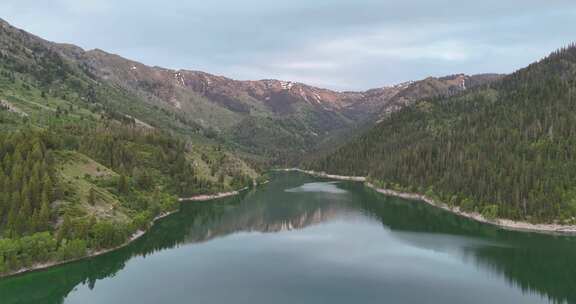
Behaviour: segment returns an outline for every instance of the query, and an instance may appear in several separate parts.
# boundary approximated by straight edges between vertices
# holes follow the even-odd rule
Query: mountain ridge
[[[271,98],[270,94],[285,91],[298,95],[306,102],[317,102],[331,104],[339,108],[352,105],[358,102],[364,103],[384,95],[387,90],[403,90],[418,84],[432,81],[445,83],[448,87],[449,93],[454,93],[460,89],[464,90],[468,87],[473,87],[489,82],[493,78],[501,78],[501,74],[481,74],[469,75],[462,73],[439,77],[430,77],[420,80],[403,82],[398,84],[369,89],[364,91],[338,91],[310,85],[296,81],[266,78],[258,80],[238,80],[222,75],[217,75],[202,71],[189,69],[170,69],[155,65],[151,66],[129,59],[117,54],[110,53],[100,49],[84,50],[82,48],[71,45],[66,45],[76,47],[86,55],[85,60],[106,60],[123,61],[127,64],[132,64],[131,70],[136,70],[140,68],[149,69],[173,74],[174,78],[179,81],[182,86],[189,86],[198,93],[206,93],[217,84],[231,87],[239,90],[261,101],[265,101]]]
[[[271,79],[257,80],[237,80],[204,72],[184,69],[170,69],[148,65],[99,49],[87,50],[72,44],[51,42],[14,27],[3,20],[0,38],[0,51],[17,59],[18,65],[25,70],[30,67],[35,68],[41,64],[62,80],[80,77],[85,84],[78,95],[87,100],[95,101],[95,95],[102,95],[105,103],[115,103],[114,107],[127,116],[152,126],[167,128],[185,136],[198,132],[211,137],[255,161],[271,164],[293,164],[298,161],[300,155],[316,151],[319,147],[329,145],[343,138],[340,134],[352,134],[362,126],[370,126],[390,114],[419,99],[445,95],[453,95],[473,87],[487,84],[502,77],[494,74],[469,76],[462,74],[443,77],[431,77],[418,81],[368,90],[364,92],[339,92],[307,85],[303,83]],[[35,78],[46,73],[38,70],[28,76]],[[47,85],[52,86],[57,78],[43,80]]]
[[[206,72],[182,69],[175,70],[154,66],[150,66],[99,50],[85,52],[79,60],[90,68],[90,72],[104,79],[144,97],[150,103],[164,107],[172,111],[181,111],[203,126],[214,129],[218,133],[232,133],[229,137],[231,142],[240,143],[239,148],[250,147],[255,155],[272,154],[272,158],[281,159],[307,151],[340,130],[354,129],[358,125],[371,124],[419,99],[445,95],[453,95],[471,88],[489,83],[502,77],[496,74],[467,75],[459,74],[443,77],[429,77],[423,80],[368,90],[364,92],[339,92],[307,85],[302,83],[272,79],[254,80],[235,80],[225,76],[215,75]],[[291,144],[280,149],[271,149],[268,142],[256,142],[248,137],[277,137],[284,137],[281,141]],[[254,124],[270,124],[269,129],[280,129],[272,132],[255,128]],[[207,120],[204,113],[220,118],[221,122]],[[249,134],[239,131],[239,127],[252,129]],[[278,150],[292,150],[283,155]],[[279,125],[286,124],[286,120],[290,121],[290,126],[286,127]]]

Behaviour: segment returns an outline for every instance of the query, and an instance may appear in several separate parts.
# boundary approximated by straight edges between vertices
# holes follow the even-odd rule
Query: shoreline
[[[296,168],[289,169],[279,169],[275,171],[292,172],[299,172],[318,177],[329,178],[338,180],[362,182],[364,185],[381,194],[398,197],[411,200],[417,200],[428,204],[434,207],[439,208],[459,216],[467,218],[478,222],[495,226],[508,230],[524,232],[533,232],[546,234],[565,235],[572,235],[576,236],[576,225],[544,224],[534,224],[525,222],[499,218],[492,220],[487,219],[478,213],[461,211],[459,207],[450,207],[443,203],[438,202],[422,194],[402,192],[389,189],[380,188],[367,181],[366,177],[336,175]]]
[[[24,268],[4,274],[0,274],[0,279],[22,275],[55,267],[103,255],[122,248],[126,247],[146,234],[158,220],[165,218],[180,211],[179,207],[178,209],[161,214],[157,216],[150,222],[150,227],[146,230],[138,230],[124,243],[116,247],[90,252],[86,255],[78,258],[61,261],[43,263],[41,264],[36,264],[30,267]],[[178,202],[194,202],[207,201],[238,195],[242,192],[249,189],[249,187],[245,187],[238,190],[205,195],[198,195],[188,198],[178,198]],[[255,185],[256,186],[266,184],[268,181]]]
[[[340,180],[349,181],[366,182],[366,178],[365,177],[357,176],[350,176],[336,175],[330,174],[323,172],[318,172],[310,170],[305,170],[297,168],[288,168],[286,169],[275,169],[272,171],[285,172],[299,172],[318,177],[328,178]]]
[[[86,255],[78,258],[60,261],[43,263],[44,264],[37,264],[31,267],[20,269],[13,272],[8,273],[0,275],[0,279],[15,276],[21,275],[37,271],[45,270],[50,268],[67,264],[79,261],[85,259],[96,257],[125,247],[145,235],[148,230],[145,231],[141,230],[137,230],[127,241],[120,245],[115,247],[90,252]],[[156,221],[176,213],[180,210],[175,210],[165,213],[161,214],[157,216],[151,221],[150,226],[154,225]]]
[[[199,195],[194,196],[187,198],[179,198],[178,201],[181,202],[195,202],[208,201],[216,199],[228,197],[238,195],[242,192],[249,189],[248,187],[244,187],[244,188],[238,190],[226,192],[221,192],[213,194]]]

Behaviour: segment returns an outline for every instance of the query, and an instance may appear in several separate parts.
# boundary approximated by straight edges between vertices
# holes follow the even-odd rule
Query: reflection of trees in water
[[[409,202],[396,198],[384,198],[370,190],[365,190],[359,200],[361,208],[373,217],[378,219],[386,226],[393,230],[398,231],[420,232],[463,236],[477,240],[474,246],[468,246],[463,243],[459,249],[465,259],[473,258],[479,268],[503,275],[511,285],[519,288],[526,293],[537,293],[556,303],[576,303],[576,237],[543,235],[535,233],[526,233],[509,231],[463,218],[419,202]],[[417,245],[430,248],[435,245],[421,242]],[[400,238],[405,237],[401,232],[395,235]],[[410,239],[410,243],[414,244],[414,240]],[[383,203],[373,203],[379,200]]]
[[[146,256],[155,252],[190,243],[202,242],[241,231],[275,232],[288,229],[298,229],[353,212],[362,213],[380,222],[395,232],[393,236],[420,248],[437,249],[438,244],[430,243],[430,238],[417,238],[418,233],[452,236],[471,241],[455,241],[444,244],[460,253],[466,259],[473,259],[479,268],[503,275],[510,283],[526,292],[537,292],[556,302],[576,302],[576,238],[554,237],[536,234],[511,232],[462,218],[424,204],[393,198],[386,198],[358,184],[344,182],[339,186],[350,191],[344,195],[321,193],[284,194],[283,190],[289,185],[297,185],[314,180],[298,175],[281,176],[268,186],[257,191],[222,200],[218,203],[192,203],[184,205],[181,212],[160,221],[145,236],[127,247],[103,256],[32,274],[0,281],[0,292],[2,304],[25,303],[60,303],[78,284],[85,284],[93,288],[97,281],[115,275],[125,267],[127,261],[136,256]]]
[[[325,221],[340,214],[339,210],[346,207],[346,197],[323,193],[287,194],[283,192],[287,182],[297,185],[312,180],[308,177],[301,176],[295,179],[283,180],[260,190],[221,200],[217,203],[191,203],[182,205],[182,211],[156,223],[148,233],[138,240],[126,247],[102,256],[65,265],[44,271],[11,278],[0,281],[0,293],[2,297],[2,304],[29,303],[62,303],[66,296],[79,284],[85,284],[92,289],[98,280],[113,276],[124,268],[127,261],[136,256],[146,257],[157,252],[184,244],[202,242],[241,231],[278,232],[284,230],[299,229]]]
[[[187,232],[186,242],[193,243],[204,241],[241,231],[246,232],[260,232],[264,233],[300,229],[326,221],[342,214],[347,207],[349,197],[325,193],[311,194],[312,193],[300,194],[280,195],[274,196],[273,191],[254,192],[236,204],[224,204],[216,206],[203,205],[194,207],[189,211],[194,213],[194,223]],[[200,214],[213,212],[217,208],[222,209],[218,216],[209,218],[202,216]],[[310,196],[321,196],[322,200],[316,197]],[[184,213],[188,213],[187,209]]]
[[[540,249],[536,248],[480,248],[473,253],[480,267],[499,273],[503,274],[507,280],[511,285],[520,288],[524,293],[532,292],[536,292],[556,303],[576,303],[576,265],[574,261],[575,252],[574,248],[564,252],[547,248]]]

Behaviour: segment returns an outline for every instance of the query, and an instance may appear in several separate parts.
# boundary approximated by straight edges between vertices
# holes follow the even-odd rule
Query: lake
[[[324,180],[296,173],[275,173],[270,183],[239,196],[208,202],[183,203],[180,212],[161,220],[142,238],[122,249],[105,255],[38,272],[0,280],[0,304],[26,303],[139,303],[236,303],[486,303],[576,303],[576,238],[507,231],[456,216],[423,203],[380,195],[359,183]]]

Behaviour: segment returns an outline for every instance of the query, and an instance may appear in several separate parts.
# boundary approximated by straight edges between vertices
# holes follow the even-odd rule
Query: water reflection
[[[336,186],[341,182],[314,182],[312,183],[306,183],[301,186],[285,190],[287,192],[291,192],[295,193],[302,192],[322,192],[327,193],[340,194],[347,193],[347,191]]]
[[[576,303],[576,242],[574,238],[505,231],[476,222],[460,218],[420,203],[393,198],[385,198],[357,183],[326,183],[300,174],[278,174],[272,183],[255,191],[214,203],[197,203],[183,204],[181,212],[161,221],[144,237],[124,249],[99,257],[36,273],[0,280],[0,296],[3,304],[22,303],[63,303],[65,298],[78,286],[86,285],[93,288],[99,280],[115,276],[136,256],[145,257],[156,252],[189,244],[204,242],[240,232],[276,233],[280,231],[300,229],[318,224],[340,220],[379,223],[388,231],[390,237],[408,246],[445,253],[450,256],[457,256],[481,270],[506,278],[511,285],[527,293],[539,293],[554,302]],[[285,236],[303,238],[309,243],[321,242],[333,236],[325,234]]]
[[[546,235],[535,233],[524,233],[505,230],[492,226],[462,218],[418,202],[409,202],[396,198],[384,198],[385,203],[371,203],[379,200],[379,195],[371,191],[366,191],[360,207],[394,231],[413,232],[418,233],[394,233],[395,236],[416,246],[447,252],[457,252],[468,261],[473,261],[479,268],[503,275],[512,286],[521,288],[525,293],[538,293],[556,303],[576,303],[576,242],[576,237]],[[422,237],[423,233],[436,235],[434,238]]]

